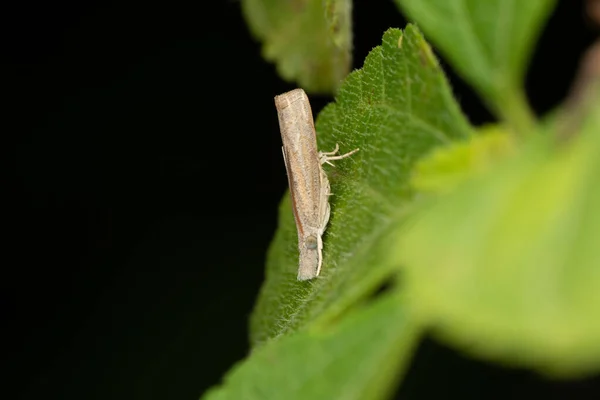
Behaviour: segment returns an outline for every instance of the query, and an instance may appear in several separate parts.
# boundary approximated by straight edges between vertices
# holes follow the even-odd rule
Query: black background
[[[287,186],[273,96],[295,87],[279,80],[274,67],[261,59],[259,44],[250,37],[237,2],[172,1],[159,3],[138,0],[108,1],[71,1],[6,3],[0,6],[3,97],[1,133],[8,174],[2,182],[4,243],[1,290],[4,359],[10,371],[2,390],[8,398],[89,399],[195,399],[247,353],[247,320],[262,280],[264,255],[275,229],[278,203]],[[428,398],[439,395],[467,398],[526,398],[533,394],[554,398],[585,398],[591,395],[593,380],[559,383],[547,381],[527,372],[509,370],[464,358],[428,340],[422,345],[400,395],[404,398]],[[557,105],[567,92],[580,56],[596,35],[584,17],[582,1],[562,0],[543,34],[528,75],[527,86],[534,107],[540,114]],[[405,22],[391,1],[354,2],[354,67],[358,69],[370,49],[379,44],[387,27],[403,27]],[[475,125],[492,120],[472,91],[445,67],[463,109]],[[315,114],[331,99],[311,97]]]

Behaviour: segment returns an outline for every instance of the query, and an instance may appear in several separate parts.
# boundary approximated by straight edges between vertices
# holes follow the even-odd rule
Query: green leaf
[[[282,78],[288,81],[295,81],[308,92],[319,93],[333,93],[347,74],[351,66],[351,0],[242,0],[242,9],[248,24],[254,36],[263,43],[263,55],[267,60],[276,63],[278,71]]]
[[[246,360],[238,365],[227,375],[222,388],[210,390],[203,398],[209,400],[242,399],[246,400],[291,399],[386,399],[400,380],[413,352],[418,336],[415,328],[401,310],[402,306],[397,296],[386,295],[369,305],[344,318],[333,326],[305,331],[272,342],[258,349]]]
[[[479,129],[479,134],[471,137],[470,141],[453,143],[449,146],[434,149],[431,153],[419,161],[415,166],[411,182],[413,187],[420,192],[429,192],[438,193],[451,190],[459,183],[475,176],[483,173],[500,160],[515,152],[516,148],[516,141],[513,135],[497,125],[490,125]]]
[[[465,183],[449,194],[423,203],[421,212],[412,215],[410,229],[399,233],[392,262],[405,264],[405,289],[416,314],[435,329],[439,337],[456,344],[468,352],[505,363],[535,368],[544,373],[560,376],[573,376],[600,371],[600,140],[600,110],[597,102],[594,110],[577,124],[580,131],[569,143],[553,142],[553,134],[536,137],[517,154],[485,175]]]
[[[508,122],[520,133],[533,131],[532,117],[524,98],[522,91],[525,69],[541,27],[554,7],[557,0],[396,0],[396,2],[407,15],[416,21],[463,78],[474,86],[497,114]]]
[[[288,195],[281,204],[279,227],[268,254],[266,278],[251,320],[251,340],[254,345],[299,329],[310,323],[322,323],[333,320],[354,304],[370,294],[395,273],[394,265],[386,264],[388,250],[384,240],[391,230],[402,224],[412,193],[409,184],[410,172],[414,163],[432,148],[459,138],[468,138],[472,130],[452,97],[447,81],[429,47],[416,27],[409,25],[404,32],[392,28],[384,34],[382,45],[372,50],[361,69],[353,72],[343,84],[334,103],[328,105],[319,115],[316,124],[319,148],[328,152],[339,142],[341,152],[361,148],[350,158],[338,161],[335,168],[325,166],[331,182],[331,217],[324,239],[324,259],[320,277],[311,281],[298,283],[296,276],[298,265],[297,235]]]

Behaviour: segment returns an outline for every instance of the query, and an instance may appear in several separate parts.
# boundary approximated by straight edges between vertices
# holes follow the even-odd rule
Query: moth
[[[330,217],[330,207],[328,199],[330,195],[330,185],[326,174],[322,167],[325,162],[331,165],[331,161],[343,159],[356,153],[359,148],[342,155],[337,155],[340,147],[336,144],[335,150],[328,152],[318,152],[317,147],[316,136],[311,107],[306,93],[301,89],[296,89],[274,97],[283,144],[282,150],[287,173],[298,237],[299,263],[297,279],[301,281],[312,279],[319,275],[322,264],[322,252],[323,246],[322,237]]]

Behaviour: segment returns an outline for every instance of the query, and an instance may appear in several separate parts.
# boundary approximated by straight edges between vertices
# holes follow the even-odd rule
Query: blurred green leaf
[[[471,137],[469,141],[456,142],[448,146],[437,148],[418,162],[415,166],[411,182],[413,187],[420,192],[429,192],[438,193],[452,190],[457,184],[472,177],[483,173],[498,162],[516,151],[516,141],[514,136],[498,125],[491,125],[478,129],[479,134]]]
[[[452,193],[424,203],[422,210],[411,217],[410,229],[398,234],[398,246],[392,257],[394,262],[405,264],[407,295],[416,314],[435,329],[439,337],[456,344],[469,353],[485,356],[500,362],[532,367],[555,376],[571,376],[597,372],[600,367],[600,173],[600,108],[597,102],[587,117],[576,122],[577,132],[569,143],[555,142],[552,134],[533,139],[516,155],[497,166],[489,173],[464,183]]]
[[[351,0],[242,0],[242,9],[246,20],[254,36],[263,43],[263,54],[266,59],[275,63],[282,78],[289,81],[297,81],[299,86],[312,93],[333,93],[341,83],[342,79],[348,74],[351,66],[351,47],[352,41],[351,18]]]
[[[422,28],[427,35],[462,76],[476,88],[497,115],[505,120],[520,133],[529,133],[534,130],[533,118],[525,100],[522,88],[526,65],[532,53],[532,48],[546,19],[554,7],[556,0],[424,0],[395,0],[401,9]]]
[[[325,166],[331,182],[331,218],[324,239],[324,259],[321,275],[316,279],[306,282],[296,282],[298,263],[297,234],[288,195],[280,207],[279,228],[268,254],[266,278],[251,320],[251,338],[254,345],[296,330],[311,322],[333,320],[351,306],[375,290],[394,273],[394,268],[385,262],[389,250],[382,239],[387,237],[390,231],[402,223],[412,194],[409,184],[410,172],[414,163],[432,148],[470,135],[471,129],[454,100],[445,78],[429,46],[415,27],[410,25],[403,32],[392,28],[384,34],[382,45],[372,50],[361,70],[354,71],[343,84],[334,103],[328,105],[317,118],[317,132],[319,148],[328,152],[339,142],[341,152],[361,148],[350,158],[338,161],[335,168]]]
[[[371,304],[359,309],[332,326],[300,332],[270,343],[258,349],[245,361],[239,364],[227,375],[223,387],[212,390],[202,398],[208,400],[242,399],[246,400],[291,399],[345,399],[349,400],[384,399],[400,380],[413,352],[418,336],[415,328],[403,313],[399,299],[391,295],[384,295]]]

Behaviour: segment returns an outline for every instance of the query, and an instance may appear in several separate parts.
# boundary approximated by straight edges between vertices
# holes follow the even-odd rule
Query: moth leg
[[[318,259],[318,263],[317,270],[315,276],[315,277],[319,275],[321,269],[323,256],[322,255],[323,242],[322,241],[321,234],[317,235],[317,243]]]
[[[330,152],[320,152],[320,154],[321,156],[325,156],[334,155],[338,153],[339,149],[339,144],[336,143],[336,146],[334,150]]]
[[[320,224],[320,225],[322,228],[323,232],[324,232],[330,217],[330,206],[328,202],[327,202],[325,207],[325,211],[321,217]]]
[[[360,150],[358,148],[342,155],[335,156],[334,154],[336,154],[339,150],[339,146],[337,143],[334,151],[330,152],[319,152],[319,157],[321,165],[322,164],[326,163],[330,165],[334,166],[330,161],[338,160],[349,157],[355,153]]]
[[[320,175],[321,181],[321,189],[319,199],[319,210],[318,208],[319,227],[320,235],[325,231],[328,221],[330,217],[330,207],[328,198],[330,194],[330,184],[326,174],[321,167]]]

